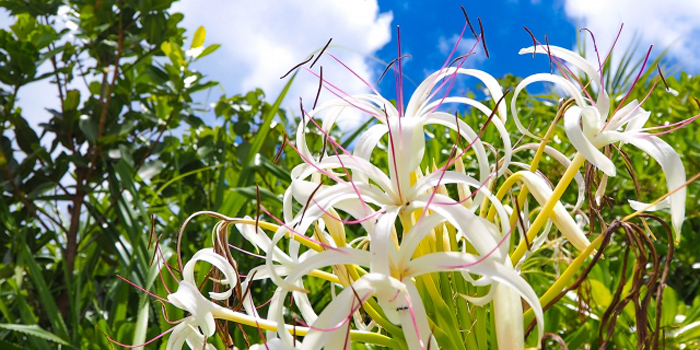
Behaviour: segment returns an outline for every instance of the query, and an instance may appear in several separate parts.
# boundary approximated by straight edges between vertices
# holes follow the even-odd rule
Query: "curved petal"
[[[570,50],[563,48],[549,45],[545,46],[541,45],[537,45],[532,47],[521,49],[519,54],[527,54],[535,52],[541,54],[549,54],[552,56],[557,57],[569,62],[579,69],[581,69],[600,89],[596,103],[596,108],[602,116],[607,116],[610,108],[610,100],[605,91],[601,82],[601,71],[602,67],[596,68],[586,60],[578,54]]]
[[[351,285],[352,287],[345,288],[320,314],[317,320],[312,325],[308,333],[304,338],[302,348],[306,350],[311,350],[320,349],[328,343],[329,338],[339,333],[344,336],[348,328],[344,326],[349,320],[353,309],[359,307],[359,303],[364,302],[364,300],[357,301],[357,295],[363,300],[375,293],[380,300],[393,297],[397,291],[406,293],[404,285],[396,279],[380,274],[370,273],[361,277]],[[284,293],[282,293],[279,298],[284,299]],[[281,312],[283,310],[279,307],[277,311]]]
[[[191,313],[195,321],[195,324],[199,326],[205,336],[210,337],[214,334],[216,330],[213,312],[216,307],[214,303],[204,298],[198,289],[193,285],[186,281],[180,281],[177,292],[167,295],[167,300],[177,307]]]
[[[494,283],[492,287],[495,291],[493,299],[493,308],[495,325],[498,344],[498,349],[505,350],[524,349],[524,336],[523,313],[522,300],[517,291],[506,285],[498,283]]]
[[[450,224],[456,228],[459,234],[464,236],[475,248],[483,256],[490,254],[494,259],[502,259],[503,257],[501,250],[497,249],[498,245],[496,240],[485,225],[485,221],[480,220],[480,218],[473,213],[462,206],[456,205],[435,205],[431,204],[430,208],[433,212],[445,218]],[[412,201],[407,208],[408,211],[418,208],[423,208],[427,205],[430,195],[423,195]],[[453,201],[451,198],[437,194],[433,198],[433,202],[448,202]]]
[[[576,222],[560,202],[557,202],[553,209],[552,220],[557,227],[562,233],[577,249],[582,250],[586,248],[590,243],[586,236]],[[534,173],[527,171],[520,171],[515,174],[521,176],[530,191],[538,202],[543,206],[552,195],[553,191],[541,177]]]
[[[275,338],[271,339],[268,339],[266,343],[262,344],[255,344],[250,347],[249,350],[292,350],[293,348],[288,346],[282,342],[279,338]]]
[[[585,196],[585,186],[584,179],[580,172],[577,171],[574,177],[578,190],[577,200],[570,212],[574,212],[582,207]],[[554,148],[549,146],[545,146],[544,152],[553,158],[561,164],[566,168],[570,167],[571,160],[567,158],[564,154]],[[525,149],[530,150],[537,150],[540,145],[535,143],[529,143],[520,146],[515,149],[512,153],[517,153]],[[529,166],[525,169],[529,169]]]
[[[230,264],[226,258],[214,252],[213,248],[205,248],[197,252],[185,265],[182,272],[183,280],[195,285],[196,283],[194,277],[194,268],[197,261],[206,261],[221,271],[224,275],[224,279],[218,282],[222,284],[228,285],[231,287],[223,292],[209,292],[210,297],[215,300],[224,300],[230,297],[234,287],[238,282],[238,276],[234,267]]]
[[[512,147],[510,137],[510,135],[506,129],[504,123],[506,118],[497,118],[491,119],[491,123],[496,127],[503,142],[503,147],[504,155],[502,159],[503,164],[499,170],[498,176],[501,176],[506,170],[511,161],[512,155]],[[491,115],[492,110],[485,106],[484,104],[469,98],[463,97],[448,97],[441,103],[458,103],[477,108],[480,111],[487,117]],[[505,101],[498,106],[503,106],[505,109]]]
[[[565,130],[570,141],[577,151],[581,154],[592,164],[600,169],[609,176],[616,176],[616,169],[614,163],[607,157],[594,145],[581,128],[581,121],[584,114],[589,113],[598,113],[595,110],[591,111],[592,107],[588,107],[580,108],[576,106],[572,106],[564,113],[564,124]]]
[[[459,74],[471,76],[480,80],[489,91],[494,101],[500,99],[503,94],[500,85],[497,80],[487,73],[480,70],[454,67],[442,69],[432,74],[423,81],[416,89],[408,103],[406,111],[406,115],[420,117],[424,114],[430,112],[431,108],[426,108],[429,96],[437,84],[444,78],[454,74]],[[504,123],[507,114],[505,105],[499,105],[499,116]],[[441,95],[438,99],[439,101],[442,97]]]
[[[634,200],[629,200],[630,207],[634,210],[641,211],[656,211],[665,209],[670,208],[670,201],[668,197],[653,205],[649,203],[642,202]]]
[[[550,82],[565,90],[575,100],[577,105],[582,106],[586,106],[585,101],[578,88],[569,81],[559,76],[546,73],[541,73],[537,74],[534,74],[525,78],[516,86],[511,102],[511,113],[518,129],[523,134],[529,136],[535,139],[541,139],[529,131],[521,122],[517,114],[517,97],[524,88],[533,83],[538,82]]]
[[[627,133],[613,132],[607,132],[602,135],[606,142],[623,141],[631,144],[635,146],[648,154],[659,163],[664,173],[669,191],[679,189],[669,196],[672,226],[674,230],[676,245],[680,242],[682,225],[685,218],[685,205],[687,189],[684,186],[686,179],[685,168],[677,152],[669,145],[658,137],[646,134],[635,135],[631,135]]]
[[[441,252],[437,253],[433,253],[419,257],[410,262],[406,275],[411,277],[434,272],[441,272],[458,270],[462,270],[486,276],[515,290],[530,305],[534,312],[538,323],[538,343],[542,336],[544,328],[544,323],[542,307],[536,294],[530,285],[521,277],[516,273],[514,269],[496,261],[496,260],[489,258],[484,259],[477,256],[465,253],[449,252]]]

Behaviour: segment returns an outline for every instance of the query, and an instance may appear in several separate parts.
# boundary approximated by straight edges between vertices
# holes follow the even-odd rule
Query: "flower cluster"
[[[206,212],[221,219],[213,233],[214,248],[201,249],[182,268],[178,290],[167,296],[167,301],[190,314],[173,327],[166,349],[181,349],[185,343],[194,350],[215,348],[206,341],[217,332],[217,320],[239,323],[251,333],[259,332],[265,343],[252,346],[258,349],[348,349],[354,341],[401,349],[459,349],[478,345],[471,324],[488,324],[499,349],[524,349],[526,340],[524,314],[534,316],[538,344],[544,332],[543,304],[549,297],[537,295],[520,271],[520,265],[550,239],[562,236],[585,258],[597,248],[573,215],[583,204],[585,180],[579,169],[587,161],[608,176],[616,176],[616,166],[601,149],[616,142],[632,144],[658,161],[665,173],[669,190],[677,189],[661,204],[630,203],[637,209],[658,209],[668,203],[677,240],[684,217],[685,171],[678,154],[655,134],[642,127],[650,116],[636,100],[612,109],[599,69],[569,50],[552,46],[535,46],[521,50],[521,54],[545,53],[566,75],[536,74],[519,82],[508,105],[505,92],[496,79],[481,70],[463,68],[464,56],[426,78],[405,105],[400,91],[396,106],[377,92],[350,96],[319,76],[323,87],[338,98],[303,113],[292,147],[304,161],[291,171],[291,185],[283,196],[284,209],[279,218],[268,212],[269,223],[260,218],[230,218]],[[519,94],[532,82],[552,82],[571,97],[561,105],[545,136],[538,136],[524,126],[517,103]],[[361,111],[375,120],[359,137],[350,151],[330,135],[336,121],[349,110]],[[264,262],[241,276],[226,244],[230,227],[264,254]],[[452,93],[453,84],[458,76],[477,78],[486,88],[487,98],[484,102]],[[276,289],[263,316],[249,288],[263,279],[273,282]],[[548,144],[559,119],[576,154],[565,154]],[[200,291],[201,279],[195,278],[195,263],[205,261],[218,271],[206,277],[216,288],[207,294]],[[561,163],[567,170],[556,180],[537,170],[544,154]],[[481,115],[480,126],[470,125],[458,114],[447,113],[445,104],[470,110],[473,115]],[[306,284],[328,283],[329,302],[311,298]],[[521,134],[539,141],[515,146],[506,126],[513,122]],[[431,139],[442,142],[438,160],[427,150],[430,130],[445,130]],[[576,203],[564,203],[561,196],[574,180],[579,190]],[[310,146],[310,129],[323,137],[323,148],[317,151]],[[580,69],[593,87],[584,86],[571,69]],[[496,135],[496,142],[487,142],[481,137],[486,130]],[[226,307],[223,301],[237,299],[240,308]],[[605,192],[603,180],[598,193]]]

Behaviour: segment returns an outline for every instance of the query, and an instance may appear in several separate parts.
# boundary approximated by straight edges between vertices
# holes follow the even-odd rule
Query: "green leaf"
[[[57,343],[63,345],[67,346],[71,346],[68,342],[54,334],[43,329],[37,325],[31,325],[9,324],[0,324],[0,328],[2,328],[14,331],[19,332],[32,336],[37,337]]]
[[[248,187],[243,187],[233,188],[232,190],[236,192],[241,194],[250,199],[257,199],[257,188],[254,186],[250,186]],[[268,199],[277,201],[280,204],[282,204],[282,200],[279,196],[265,188],[260,187],[260,194],[261,202]]]
[[[94,144],[96,142],[98,131],[98,126],[96,122],[90,116],[86,115],[81,115],[79,119],[79,127],[82,132],[87,140]]]
[[[4,349],[5,350],[25,350],[25,348],[20,346],[16,344],[11,343],[0,339],[0,348]]]
[[[239,178],[238,187],[243,187],[250,179],[250,173],[252,164],[256,154],[259,152],[265,139],[269,137],[268,133],[270,131],[272,120],[277,113],[282,102],[295,78],[297,73],[295,73],[289,80],[273,105],[263,119],[263,121],[251,143],[251,147],[247,154],[243,163],[244,167]]]
[[[78,108],[80,101],[80,92],[77,90],[69,90],[66,95],[64,103],[64,110],[66,111],[70,111],[75,110]]]
[[[200,59],[216,51],[221,45],[219,44],[214,44],[207,46],[197,57],[197,59]]]
[[[206,31],[204,27],[200,26],[196,31],[195,33],[192,41],[191,48],[196,48],[202,46],[204,43],[206,35]]]
[[[42,269],[36,261],[27,244],[26,244],[21,244],[20,251],[23,261],[28,267],[31,280],[39,294],[40,300],[52,326],[60,336],[53,335],[61,339],[68,339],[68,333],[67,328],[55,302],[52,292],[45,280],[42,273]]]

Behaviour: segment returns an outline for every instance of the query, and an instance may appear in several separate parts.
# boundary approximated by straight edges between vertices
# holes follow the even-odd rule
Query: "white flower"
[[[582,156],[609,176],[615,176],[616,168],[612,161],[598,149],[615,142],[629,143],[639,148],[648,154],[660,164],[665,175],[669,190],[679,189],[669,197],[673,227],[676,237],[676,244],[680,239],[680,230],[685,217],[685,204],[686,190],[683,186],[686,180],[685,169],[677,152],[665,142],[653,134],[646,133],[642,127],[649,118],[650,113],[641,108],[640,103],[635,100],[624,106],[619,106],[609,118],[610,100],[601,81],[599,70],[574,52],[555,46],[535,46],[520,50],[520,54],[537,53],[548,54],[555,58],[563,59],[585,72],[598,89],[597,100],[590,105],[576,86],[568,80],[552,74],[536,74],[523,80],[516,88],[512,103],[513,116],[520,131],[532,137],[536,137],[523,127],[517,116],[515,108],[517,95],[525,86],[538,81],[546,81],[554,83],[568,92],[577,103],[566,111],[564,118],[564,126],[571,143]]]
[[[195,350],[217,350],[213,345],[207,343],[204,335],[199,332],[196,321],[192,316],[190,316],[183,319],[179,324],[175,326],[170,336],[165,350],[181,350],[185,342],[186,342],[190,349]]]

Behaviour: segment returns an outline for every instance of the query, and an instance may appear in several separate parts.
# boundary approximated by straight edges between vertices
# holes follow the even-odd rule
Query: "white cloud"
[[[390,25],[392,20],[392,13],[380,13],[376,0],[333,1],[313,0],[277,1],[265,0],[253,2],[216,0],[208,1],[183,0],[174,4],[174,10],[185,14],[184,24],[190,36],[198,26],[203,25],[207,30],[206,44],[219,43],[223,46],[214,54],[205,58],[195,67],[214,80],[220,81],[229,95],[246,91],[258,87],[264,90],[269,100],[274,100],[288,80],[279,80],[281,76],[292,67],[305,59],[315,50],[320,49],[332,36],[333,42],[329,50],[357,73],[369,81],[373,81],[374,70],[367,57],[373,55],[391,39]],[[314,68],[323,65],[325,78],[349,93],[364,93],[369,90],[364,84],[331,59],[324,56]],[[293,109],[298,114],[298,96],[304,98],[306,107],[310,108],[318,87],[318,79],[307,72],[301,71],[287,96],[284,106]],[[333,97],[329,92],[323,90],[321,100]]]
[[[612,43],[622,22],[624,25],[624,31],[616,47],[619,52],[624,51],[630,45],[635,33],[640,37],[640,55],[644,54],[648,45],[655,44],[654,52],[659,53],[666,48],[670,48],[669,55],[681,64],[681,69],[697,72],[700,68],[700,43],[697,39],[700,35],[700,0],[673,0],[669,1],[647,0],[566,0],[565,10],[568,16],[580,21],[579,25],[587,26],[595,35],[601,55],[605,54]]]

